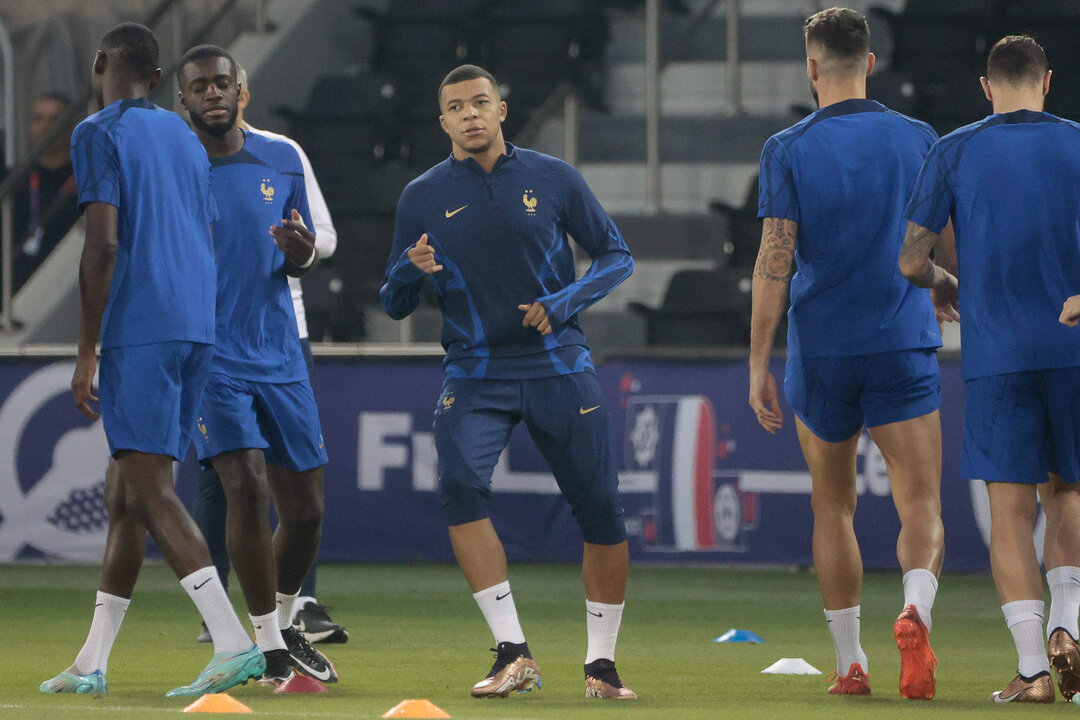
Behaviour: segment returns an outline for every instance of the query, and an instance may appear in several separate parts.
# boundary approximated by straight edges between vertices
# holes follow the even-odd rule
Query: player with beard
[[[148,529],[213,633],[215,655],[193,684],[169,691],[170,697],[219,692],[264,672],[264,658],[243,630],[222,587],[202,537],[173,490],[172,462],[186,455],[210,365],[215,333],[215,269],[210,224],[216,218],[207,155],[179,117],[152,104],[147,97],[161,80],[157,39],[147,27],[127,22],[109,31],[102,40],[92,67],[92,86],[102,110],[80,123],[72,136],[72,159],[79,190],[79,204],[86,216],[86,235],[80,268],[81,314],[78,354],[72,388],[77,407],[94,420],[92,385],[97,363],[94,347],[101,333],[100,409],[113,459],[105,482],[109,532],[90,634],[72,666],[39,686],[42,693],[106,694],[107,659],[129,604],[145,552]]]
[[[289,656],[297,669],[322,681],[337,681],[333,666],[291,626],[292,606],[315,557],[321,534],[323,507],[323,465],[327,462],[317,410],[299,338],[287,277],[301,277],[317,261],[301,162],[295,150],[286,143],[244,131],[236,125],[239,89],[233,57],[217,46],[205,45],[190,49],[178,64],[179,96],[211,161],[211,190],[222,214],[213,236],[218,269],[217,336],[207,387],[200,407],[196,445],[200,461],[210,461],[219,474],[227,501],[226,544],[249,609],[257,643],[267,657],[267,670],[260,683],[276,686],[290,677]],[[269,497],[272,493],[279,522],[273,538],[269,526]]]
[[[923,161],[937,137],[930,127],[866,98],[866,78],[874,66],[866,18],[851,9],[833,8],[809,16],[804,26],[808,77],[821,109],[769,139],[762,150],[758,217],[765,220],[753,283],[749,402],[763,428],[774,434],[783,424],[776,383],[768,369],[774,336],[790,294],[785,393],[795,415],[798,438],[812,478],[813,556],[826,616],[837,656],[836,681],[828,691],[833,694],[869,694],[868,663],[860,642],[862,562],[854,528],[857,446],[864,424],[884,456],[901,525],[896,554],[903,573],[904,606],[893,627],[901,659],[900,695],[928,700],[935,695],[935,658],[929,644],[931,616],[943,554],[940,490],[941,454],[939,373],[935,350],[941,343],[930,293],[907,284],[896,263],[905,225],[902,212]],[[942,298],[943,311],[955,316],[947,298]]]

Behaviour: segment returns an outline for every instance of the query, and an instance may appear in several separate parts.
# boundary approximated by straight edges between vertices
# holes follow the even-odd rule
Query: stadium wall
[[[616,430],[621,487],[635,562],[811,565],[810,481],[798,447],[790,410],[785,408],[786,426],[774,438],[761,429],[746,404],[747,368],[742,359],[699,361],[616,359],[597,368]],[[437,359],[363,361],[320,358],[313,379],[330,460],[326,473],[326,515],[320,556],[327,561],[452,560],[438,497],[432,416],[443,378]],[[48,559],[98,562],[106,538],[102,495],[108,451],[100,421],[89,423],[74,410],[69,390],[73,364],[70,360],[29,359],[0,363],[0,562]],[[513,561],[579,561],[582,539],[569,510],[523,427],[518,428],[494,476],[493,520]],[[982,484],[958,478],[963,392],[958,361],[942,360],[944,439],[943,509],[947,540],[947,570],[988,571],[988,505]],[[898,523],[881,454],[865,432],[859,442],[857,530],[867,568],[894,568]],[[180,495],[190,501],[196,469],[191,457],[177,469]],[[782,360],[776,359],[772,370],[782,377]]]

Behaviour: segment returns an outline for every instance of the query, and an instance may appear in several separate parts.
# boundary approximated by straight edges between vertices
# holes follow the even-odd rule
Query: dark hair
[[[861,13],[847,8],[834,7],[815,13],[807,18],[803,27],[806,42],[821,45],[831,57],[842,61],[853,61],[863,59],[869,52],[869,29],[866,18]]]
[[[232,68],[232,74],[235,79],[237,72],[237,64],[235,60],[228,51],[216,45],[205,44],[191,48],[182,56],[177,65],[176,76],[177,82],[180,87],[183,87],[182,71],[187,64],[199,60],[213,58],[224,58],[228,60]]]
[[[115,51],[109,53],[110,57],[119,61],[123,68],[141,79],[150,79],[159,67],[159,47],[157,39],[149,28],[139,23],[127,22],[116,26],[105,34],[100,43],[100,49],[107,51]]]
[[[1012,84],[1023,83],[1032,83],[1040,81],[1049,68],[1044,48],[1030,35],[1011,35],[1002,38],[992,47],[987,60],[987,77],[993,80],[1003,80]]]
[[[499,86],[494,76],[486,70],[478,66],[470,64],[465,64],[454,69],[447,74],[439,85],[437,98],[441,108],[441,95],[443,88],[449,85],[476,79],[485,78],[490,82],[497,95],[499,94]]]
[[[34,99],[35,101],[46,100],[57,102],[64,106],[66,108],[70,106],[71,102],[71,98],[63,92],[52,90],[51,90],[38,94]]]

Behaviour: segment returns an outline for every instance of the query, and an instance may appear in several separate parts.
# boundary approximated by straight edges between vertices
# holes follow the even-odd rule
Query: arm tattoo
[[[772,281],[789,283],[794,273],[794,255],[797,237],[797,223],[791,219],[773,218],[765,218],[763,224],[762,237],[754,273],[757,277]]]
[[[935,273],[934,263],[930,260],[929,255],[939,238],[938,234],[913,222],[909,222],[899,259],[901,267],[925,265],[925,270],[916,277],[909,277],[910,282],[918,287],[930,287],[933,281]]]

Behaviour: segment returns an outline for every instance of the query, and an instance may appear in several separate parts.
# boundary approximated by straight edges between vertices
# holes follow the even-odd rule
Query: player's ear
[[[983,90],[984,94],[988,101],[993,102],[992,92],[990,86],[988,78],[983,75],[980,79],[980,83]]]
[[[159,67],[154,70],[150,80],[149,90],[152,91],[156,89],[160,84],[162,77],[162,69]]]
[[[816,82],[819,76],[819,64],[817,59],[807,56],[807,76],[810,81]]]
[[[1043,78],[1042,85],[1042,93],[1044,97],[1048,94],[1051,80],[1052,70],[1048,69],[1045,74]]]
[[[96,54],[92,69],[93,74],[98,75],[104,75],[107,67],[108,58],[104,50],[99,49]]]
[[[449,136],[450,132],[447,126],[447,121],[445,115],[441,114],[439,116],[440,125],[444,131]]]
[[[500,122],[505,121],[508,113],[508,107],[506,102],[500,100],[499,105],[499,116]]]
[[[867,66],[866,75],[869,76],[872,72],[875,66],[876,58],[875,54],[871,52],[868,55],[868,62]]]

